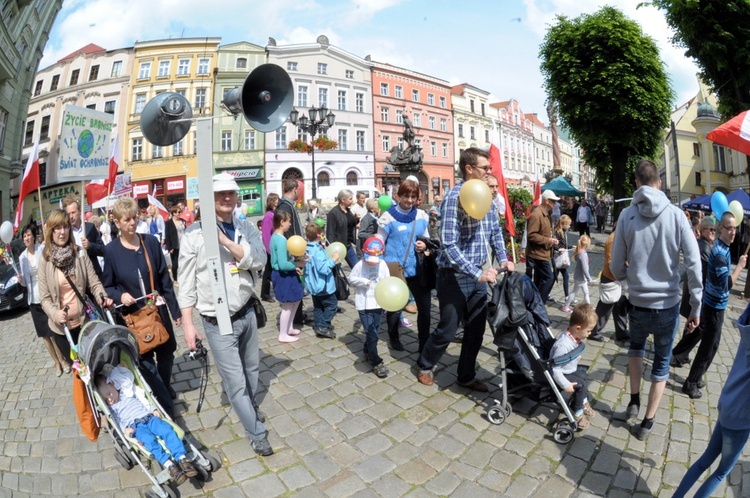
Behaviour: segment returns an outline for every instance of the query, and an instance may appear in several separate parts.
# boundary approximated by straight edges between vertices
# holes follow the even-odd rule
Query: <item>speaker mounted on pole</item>
[[[291,79],[286,71],[277,65],[268,63],[258,66],[247,76],[243,85],[230,90],[222,102],[232,114],[243,114],[247,122],[255,129],[261,132],[271,132],[276,130],[284,124],[288,118],[293,106],[293,85]]]
[[[144,108],[141,114],[140,124],[143,135],[150,143],[159,146],[168,146],[179,142],[187,133],[191,127],[192,109],[186,98],[180,94],[171,92],[163,92],[151,99]]]

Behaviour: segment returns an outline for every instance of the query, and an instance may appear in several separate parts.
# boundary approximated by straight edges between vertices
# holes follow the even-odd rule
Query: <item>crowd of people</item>
[[[336,339],[333,318],[340,309],[339,277],[347,278],[340,265],[345,260],[364,339],[364,358],[379,379],[390,374],[378,345],[380,324],[385,316],[390,350],[401,351],[402,310],[383,311],[374,293],[378,281],[397,275],[405,281],[417,314],[416,382],[433,386],[435,368],[461,327],[463,331],[456,375],[459,386],[486,393],[490,388],[477,376],[476,359],[483,342],[487,323],[488,285],[496,282],[499,270],[514,271],[494,201],[483,219],[469,217],[458,198],[463,183],[470,180],[486,181],[496,199],[498,180],[490,174],[489,155],[481,149],[464,149],[458,165],[463,178],[427,210],[419,209],[423,197],[416,177],[401,181],[392,206],[380,213],[379,202],[345,189],[337,195],[337,204],[326,214],[311,200],[302,214],[297,208],[300,187],[295,180],[284,181],[281,195],[269,194],[259,229],[237,213],[239,186],[230,174],[215,174],[213,183],[219,247],[232,329],[219,330],[201,225],[185,206],[173,206],[166,222],[153,207],[144,216],[132,198],[117,199],[107,220],[84,221],[77,199],[66,199],[61,210],[51,212],[44,225],[44,244],[38,244],[36,224],[21,231],[26,249],[19,259],[21,280],[26,287],[36,334],[43,338],[58,376],[70,371],[70,347],[62,332],[65,326],[75,341],[85,321],[89,297],[104,306],[119,305],[125,316],[146,305],[144,296],[158,296],[157,306],[170,340],[140,357],[142,371],[160,403],[171,415],[177,394],[171,386],[177,327],[181,326],[188,348],[195,349],[197,340],[206,338],[228,397],[256,454],[272,455],[265,418],[256,401],[260,364],[258,323],[255,312],[256,278],[262,273],[258,295],[263,302],[280,302],[279,342],[291,344],[303,336],[305,295],[311,296],[314,334],[321,339]],[[559,196],[547,189],[527,219],[526,272],[546,304],[553,284],[562,274],[565,299],[561,310],[571,314],[568,327],[558,337],[552,352],[567,355],[587,339],[602,340],[602,330],[613,313],[616,340],[628,345],[629,401],[624,415],[633,422],[640,416],[643,363],[648,338],[653,335],[653,361],[648,398],[641,422],[633,425],[633,436],[644,441],[650,434],[671,367],[687,366],[692,348],[699,347],[682,390],[691,398],[700,398],[706,372],[718,349],[730,289],[747,262],[742,255],[732,271],[730,250],[738,227],[733,215],[727,211],[716,223],[707,217],[694,226],[660,189],[658,170],[652,161],[641,160],[635,170],[636,192],[606,241],[599,304],[591,306],[588,285],[593,281],[588,264],[591,225],[603,232],[611,208],[602,200],[591,209],[584,200],[569,214],[561,213]],[[750,416],[738,410],[750,380],[747,359],[738,357],[719,402],[720,416],[705,455],[688,472],[676,495],[681,497],[717,456],[722,456],[720,466],[698,495],[710,493],[732,468],[750,433]],[[571,407],[580,429],[595,415],[577,360],[552,372],[560,389],[572,395]],[[305,238],[305,255],[293,254],[288,244],[294,235]],[[431,262],[432,280],[420,274],[434,247],[441,247]],[[433,290],[439,305],[439,321],[433,329],[431,322]],[[681,341],[674,345],[682,313],[687,320]],[[568,232],[574,226],[579,233],[577,244],[569,244]],[[740,320],[745,350],[747,311]],[[579,289],[585,302],[573,307]],[[571,293],[568,269],[575,264]]]

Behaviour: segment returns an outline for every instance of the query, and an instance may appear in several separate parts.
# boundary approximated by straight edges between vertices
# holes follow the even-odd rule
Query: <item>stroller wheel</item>
[[[489,422],[495,425],[500,425],[505,422],[506,417],[506,413],[503,407],[496,406],[492,406],[487,409],[487,418]]]
[[[506,401],[503,406],[503,408],[505,412],[506,417],[510,417],[510,416],[512,413],[513,412],[511,404]]]
[[[566,444],[573,440],[575,431],[576,431],[576,426],[567,419],[564,419],[558,422],[553,434],[553,437],[556,442],[560,444]]]
[[[213,452],[209,450],[204,452],[204,456],[210,463],[210,468],[206,469],[211,472],[217,471],[221,466],[221,461]]]
[[[170,485],[166,483],[161,485],[162,490],[168,497],[169,498],[178,498],[179,495],[175,489]]]
[[[133,468],[134,464],[130,458],[126,454],[122,453],[120,448],[116,447],[115,458],[121,465],[125,470],[129,470]]]

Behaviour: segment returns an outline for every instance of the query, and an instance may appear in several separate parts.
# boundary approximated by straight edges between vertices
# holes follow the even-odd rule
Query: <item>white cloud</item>
[[[390,9],[402,3],[404,0],[351,0],[350,5],[347,9],[343,17],[344,23],[348,25],[361,23],[369,21],[371,18],[381,11]]]

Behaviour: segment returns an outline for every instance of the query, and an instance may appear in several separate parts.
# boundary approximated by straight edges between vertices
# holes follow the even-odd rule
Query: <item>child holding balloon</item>
[[[301,239],[302,246],[300,256],[304,256],[305,243],[298,235],[296,239],[287,241],[283,234],[291,227],[291,215],[286,211],[276,210],[273,219],[274,232],[270,240],[272,276],[272,282],[276,298],[281,304],[281,309],[279,333],[279,341],[283,343],[297,342],[300,329],[293,329],[293,319],[296,311],[303,297],[303,287],[300,277],[305,264],[305,258],[300,258],[296,262],[288,247],[288,243],[295,247],[297,239]]]
[[[304,269],[305,285],[312,298],[314,309],[314,330],[317,337],[335,339],[336,335],[333,330],[332,320],[337,311],[338,303],[333,268],[339,261],[339,251],[333,251],[330,259],[321,243],[322,228],[313,221],[305,227],[305,233],[307,240],[307,262]]]
[[[380,378],[385,378],[389,373],[377,351],[377,344],[382,314],[381,306],[375,298],[375,291],[377,283],[381,280],[389,277],[390,273],[386,264],[381,258],[384,251],[384,243],[376,237],[370,237],[363,243],[363,259],[358,262],[351,271],[349,277],[349,282],[356,290],[355,303],[365,334],[365,356],[372,366],[374,374]]]

